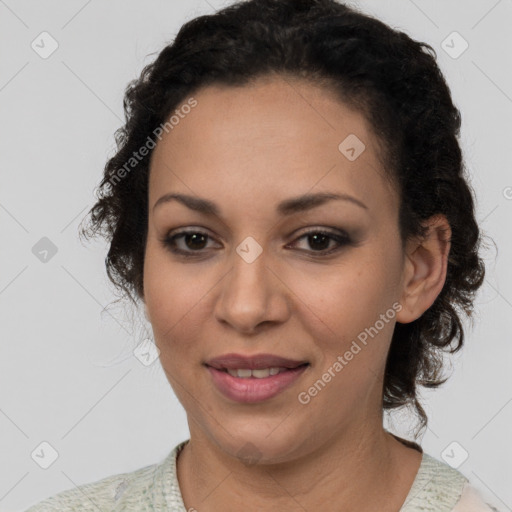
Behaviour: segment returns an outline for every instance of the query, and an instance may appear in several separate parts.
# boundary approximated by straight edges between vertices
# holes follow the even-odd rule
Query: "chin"
[[[301,451],[302,444],[295,433],[291,433],[283,428],[279,433],[280,427],[275,428],[278,423],[272,427],[263,428],[256,423],[246,428],[238,428],[234,430],[224,423],[226,430],[231,431],[236,431],[235,435],[231,436],[222,428],[221,438],[216,438],[216,443],[222,451],[238,459],[245,465],[268,464],[276,464],[286,462],[298,456]]]

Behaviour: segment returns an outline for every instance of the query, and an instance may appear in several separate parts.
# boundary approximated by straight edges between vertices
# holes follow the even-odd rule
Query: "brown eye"
[[[206,232],[195,230],[183,230],[165,238],[162,242],[165,248],[174,254],[191,258],[204,256],[208,248],[208,240],[213,240]],[[290,245],[296,246],[299,240],[306,239],[309,247],[300,251],[305,252],[321,257],[329,255],[352,243],[351,239],[344,231],[334,232],[316,229],[317,230],[311,230],[303,234]]]
[[[306,239],[310,249],[306,249],[306,252],[319,253],[318,256],[328,255],[338,250],[342,247],[351,243],[350,237],[344,232],[333,232],[321,230],[312,230],[305,233],[296,240]],[[327,250],[332,242],[335,242],[334,246],[331,250]],[[298,244],[295,241],[293,245]]]
[[[193,257],[202,254],[200,253],[206,248],[208,239],[210,238],[208,234],[204,232],[195,230],[190,230],[188,231],[181,231],[171,236],[166,237],[163,241],[164,246],[173,253],[180,254]],[[199,253],[201,254],[193,254],[195,253]]]
[[[327,235],[320,233],[311,234],[307,235],[307,239],[310,246],[316,250],[325,250],[329,247],[330,243],[333,239]]]
[[[187,233],[182,235],[185,244],[188,248],[193,249],[203,249],[207,238],[207,235],[200,233]]]

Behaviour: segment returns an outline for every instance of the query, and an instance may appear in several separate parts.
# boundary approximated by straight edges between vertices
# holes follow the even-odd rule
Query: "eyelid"
[[[215,240],[215,237],[211,236],[208,230],[202,228],[191,226],[193,227],[181,228],[169,231],[161,240],[164,245],[172,251],[169,246],[171,241],[182,238],[188,234],[198,234],[206,236],[210,240]],[[195,252],[197,255],[204,254],[205,249],[195,251],[189,250],[184,252],[193,255]],[[180,250],[176,250],[177,255],[183,252]]]
[[[312,228],[306,228],[306,230],[298,233],[294,233],[294,237],[291,243],[296,244],[302,239],[310,235],[317,234],[325,235],[338,244],[339,245],[328,250],[317,251],[309,250],[299,250],[308,255],[313,255],[313,257],[317,256],[318,258],[330,256],[330,255],[338,252],[345,246],[354,244],[350,235],[345,231],[338,228],[310,227]]]
[[[350,238],[350,236],[346,230],[340,228],[325,226],[310,226],[296,230],[288,236],[288,238],[300,236],[303,236],[312,232],[323,232],[330,235],[337,235],[335,236]],[[198,233],[206,235],[215,240],[215,236],[210,235],[211,230],[198,226],[193,225],[182,228],[177,228],[169,231],[164,238],[168,238],[177,234]]]
[[[296,231],[291,235],[294,239],[302,237],[311,233],[322,233],[326,234],[330,236],[344,237],[348,239],[350,238],[349,234],[344,230],[339,228],[319,226],[311,226],[306,228],[302,228]]]

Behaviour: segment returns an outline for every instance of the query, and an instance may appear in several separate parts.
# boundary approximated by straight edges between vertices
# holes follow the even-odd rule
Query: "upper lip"
[[[294,360],[270,354],[258,354],[250,356],[245,356],[234,353],[230,353],[208,360],[205,364],[217,369],[259,369],[275,367],[295,368],[309,362],[306,361]]]

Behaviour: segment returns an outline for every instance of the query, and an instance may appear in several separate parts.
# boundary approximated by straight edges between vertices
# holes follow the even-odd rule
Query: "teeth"
[[[227,371],[230,375],[234,377],[245,378],[255,377],[256,378],[264,378],[275,375],[279,373],[287,370],[286,368],[272,367],[273,368],[257,369],[252,370],[250,369],[227,369]]]

